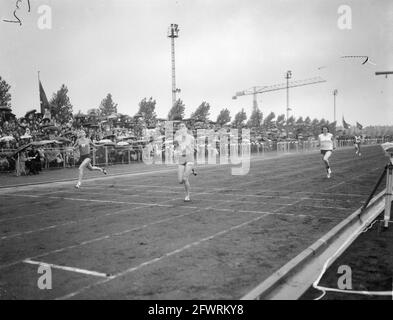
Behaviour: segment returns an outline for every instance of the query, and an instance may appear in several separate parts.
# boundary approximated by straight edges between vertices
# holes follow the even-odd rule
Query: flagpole
[[[39,92],[38,90],[39,94],[39,102],[40,112],[43,113],[42,110],[43,112],[41,104],[40,89],[40,71],[38,71],[38,75],[39,87]]]

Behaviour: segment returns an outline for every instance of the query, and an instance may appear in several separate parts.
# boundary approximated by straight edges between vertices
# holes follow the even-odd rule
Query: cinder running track
[[[175,167],[139,165],[133,168],[127,165],[109,168],[110,172],[121,175],[103,177],[96,173],[91,174],[80,190],[74,189],[75,180],[58,183],[45,183],[46,173],[33,178],[19,176],[18,183],[39,182],[42,184],[0,189],[0,299],[238,299],[314,242],[359,207],[371,191],[386,162],[380,146],[364,146],[362,158],[355,158],[353,149],[337,150],[330,159],[333,172],[331,180],[326,178],[320,155],[316,152],[252,160],[250,174],[243,176],[231,176],[230,165],[199,167],[197,177],[191,177],[192,202],[185,204],[183,186],[178,185]],[[36,284],[39,278],[38,267],[43,263],[52,265],[52,290],[40,290]],[[59,181],[76,177],[76,170],[58,170]]]

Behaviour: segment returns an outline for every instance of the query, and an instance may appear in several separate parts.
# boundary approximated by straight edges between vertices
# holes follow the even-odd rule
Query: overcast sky
[[[75,112],[97,107],[107,93],[111,93],[120,113],[135,115],[140,99],[152,96],[157,102],[156,113],[161,117],[166,117],[171,106],[171,63],[170,40],[167,36],[168,25],[176,22],[180,27],[179,37],[176,41],[176,82],[181,91],[179,96],[186,104],[186,117],[204,100],[211,104],[211,118],[215,119],[219,111],[226,106],[233,115],[243,107],[250,116],[253,96],[243,96],[236,100],[231,99],[235,92],[253,87],[283,83],[286,71],[291,69],[294,81],[319,76],[326,79],[325,83],[290,89],[290,115],[333,120],[333,90],[337,89],[337,118],[341,121],[342,115],[350,123],[357,121],[365,125],[393,124],[393,77],[375,76],[375,71],[393,70],[393,0],[361,0],[351,1],[321,0],[130,0],[31,0],[31,13],[26,10],[27,0],[24,4],[18,12],[22,25],[0,21],[0,76],[11,85],[13,112],[19,117],[32,108],[39,109],[38,70],[48,99],[65,83]],[[258,104],[265,116],[272,110],[276,115],[286,112],[286,90],[258,94]],[[40,16],[36,11],[44,3],[52,8],[52,30],[40,30],[36,24]],[[338,28],[338,7],[343,4],[349,5],[352,11],[352,30]],[[16,0],[1,0],[0,8],[1,20],[12,18]],[[362,59],[341,59],[341,55],[367,55],[374,64],[361,65]]]

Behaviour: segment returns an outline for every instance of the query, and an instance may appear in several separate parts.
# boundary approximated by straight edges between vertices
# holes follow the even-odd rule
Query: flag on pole
[[[360,123],[356,122],[356,125],[359,130],[362,130],[363,127]]]
[[[343,126],[345,129],[349,129],[351,126],[349,124],[345,122],[344,118],[343,116],[342,123],[343,121]]]
[[[41,114],[44,114],[45,112],[45,108],[51,109],[50,108],[49,103],[47,99],[46,95],[40,80],[39,81],[39,85],[40,103],[40,110]]]

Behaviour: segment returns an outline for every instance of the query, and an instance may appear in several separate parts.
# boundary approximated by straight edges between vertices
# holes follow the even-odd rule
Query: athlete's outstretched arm
[[[96,144],[92,141],[90,140],[89,142],[91,146],[92,146],[97,149],[98,148],[102,146],[103,145]]]
[[[73,149],[76,149],[79,145],[79,141],[77,140],[73,146]]]

